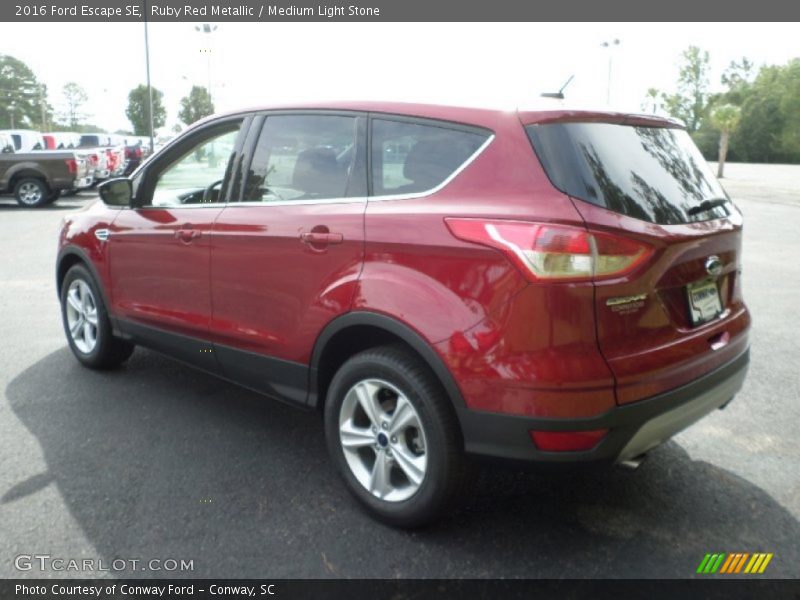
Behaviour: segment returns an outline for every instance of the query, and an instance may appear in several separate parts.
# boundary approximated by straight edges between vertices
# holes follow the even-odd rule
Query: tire
[[[419,527],[435,521],[458,498],[465,482],[466,466],[457,419],[446,392],[427,366],[414,354],[402,347],[387,346],[364,351],[347,360],[334,376],[328,391],[325,409],[325,429],[328,452],[350,491],[371,515],[388,524],[401,527]],[[368,418],[364,405],[364,397],[378,402],[369,406],[382,411]],[[401,422],[410,423],[403,429],[392,430]],[[342,440],[344,435],[352,445],[346,448]],[[411,418],[408,404],[413,409]]]
[[[49,205],[53,203],[62,195],[62,191],[59,189],[55,189],[57,190],[52,191],[50,195],[47,198],[45,204]]]
[[[109,369],[119,365],[129,358],[134,349],[134,345],[114,336],[105,305],[96,282],[86,267],[79,264],[70,268],[64,278],[61,288],[61,305],[62,321],[70,348],[78,361],[89,368],[98,369]],[[70,330],[76,328],[75,334]]]
[[[20,179],[15,185],[14,190],[14,195],[17,202],[21,207],[32,208],[41,207],[47,203],[47,199],[51,193],[50,189],[44,181],[38,178],[30,177]]]

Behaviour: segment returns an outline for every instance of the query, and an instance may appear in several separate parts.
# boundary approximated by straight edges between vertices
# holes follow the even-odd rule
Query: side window
[[[489,134],[450,128],[446,125],[431,125],[380,119],[373,119],[372,124],[372,172],[373,196],[421,193],[432,189],[441,184],[469,159],[488,138]]]
[[[224,128],[216,130],[212,136],[199,141],[189,150],[175,160],[160,173],[154,188],[152,205],[157,207],[191,205],[219,202],[219,197],[229,164],[233,160],[235,143],[241,126],[241,122],[235,122]]]
[[[256,145],[242,196],[242,202],[270,202],[344,198],[347,194],[348,179],[355,159],[356,117],[325,115],[278,115],[267,117]]]

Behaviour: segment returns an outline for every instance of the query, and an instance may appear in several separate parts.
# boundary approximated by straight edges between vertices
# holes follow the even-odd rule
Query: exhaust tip
[[[642,454],[635,457],[621,461],[617,464],[622,467],[628,470],[635,470],[643,463],[647,456],[646,454]]]

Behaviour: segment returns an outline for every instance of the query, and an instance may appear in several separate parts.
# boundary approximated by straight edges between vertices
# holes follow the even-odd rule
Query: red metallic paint
[[[591,228],[618,232],[656,247],[655,255],[639,269],[625,277],[596,283],[597,336],[600,348],[616,378],[618,403],[626,404],[682,385],[738,356],[747,347],[750,318],[741,298],[732,294],[729,281],[737,278],[741,262],[741,215],[737,213],[729,218],[682,225],[663,226],[624,216],[576,199],[575,205]],[[718,255],[723,263],[721,293],[725,315],[709,323],[695,328],[689,326],[685,285],[706,278],[705,259],[712,255]],[[647,293],[645,301],[620,307],[610,307],[605,303],[611,298],[637,295]],[[710,341],[727,332],[729,341],[726,345],[713,349]]]
[[[213,313],[210,329],[211,341],[296,362],[308,363],[317,337],[324,326],[334,318],[350,310],[363,258],[364,244],[363,216],[366,201],[340,203],[250,206],[229,205],[219,216],[214,226],[211,266],[211,298]],[[341,243],[318,244],[302,242],[301,233],[326,232],[342,235]]]
[[[59,247],[78,246],[88,253],[111,295],[114,314],[256,352],[306,364],[321,329],[337,316],[356,309],[388,315],[416,331],[437,351],[452,374],[469,409],[545,417],[586,417],[678,386],[726,362],[746,348],[749,317],[741,298],[738,273],[741,257],[741,222],[740,217],[681,226],[661,226],[639,221],[570,198],[551,186],[520,123],[562,120],[603,120],[669,127],[675,124],[655,117],[564,111],[512,112],[394,103],[336,103],[275,108],[357,110],[441,119],[488,128],[496,137],[478,158],[441,190],[427,197],[397,200],[370,199],[369,203],[193,209],[110,209],[99,204],[65,223]],[[445,217],[527,220],[617,232],[654,246],[654,256],[625,277],[596,283],[530,283],[499,251],[456,239],[447,229]],[[703,278],[702,262],[710,253],[719,255],[724,265],[722,290],[728,313],[724,318],[690,330],[680,296],[686,283]],[[343,243],[316,248],[300,242],[301,232],[341,232]],[[608,298],[647,293],[642,306],[621,313],[606,306]],[[112,242],[103,248],[91,233],[99,226],[112,228]],[[202,237],[182,242],[174,237],[177,229],[198,229]]]
[[[116,316],[154,326],[180,334],[203,338],[208,338],[211,310],[209,273],[210,269],[210,234],[215,220],[222,210],[219,206],[198,208],[142,208],[134,210],[121,210],[112,225],[107,249],[110,265],[110,290],[112,309]]]

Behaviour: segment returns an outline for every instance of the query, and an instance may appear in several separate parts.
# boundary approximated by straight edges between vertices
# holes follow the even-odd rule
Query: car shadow
[[[129,571],[120,574],[136,577],[190,576],[208,577],[692,577],[706,552],[774,552],[768,576],[796,577],[800,531],[797,520],[764,491],[729,471],[692,458],[674,441],[661,447],[634,473],[617,469],[559,474],[535,474],[485,467],[462,505],[431,528],[408,532],[385,527],[366,516],[349,496],[327,459],[320,416],[274,402],[140,348],[123,368],[105,373],[82,369],[65,348],[48,355],[15,378],[5,390],[13,412],[38,440],[48,467],[0,490],[0,504],[26,502],[49,485],[55,485],[69,511],[102,558],[179,559],[193,560],[193,572]]]

